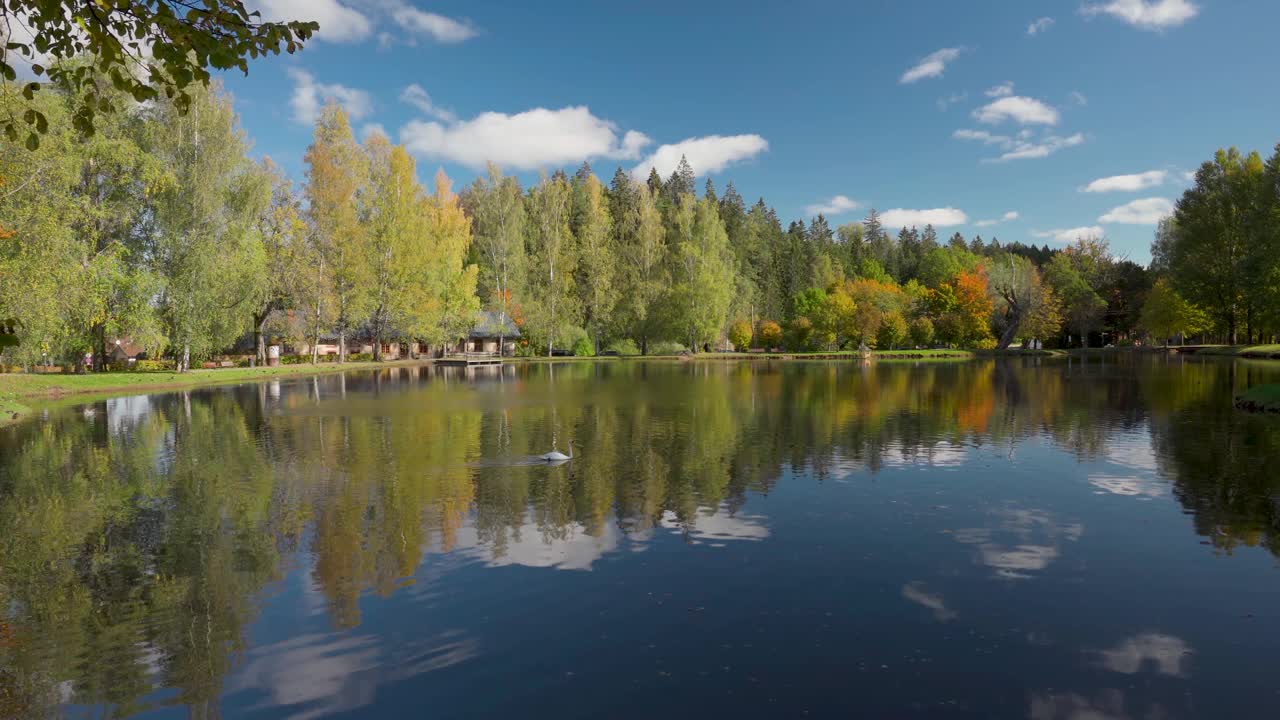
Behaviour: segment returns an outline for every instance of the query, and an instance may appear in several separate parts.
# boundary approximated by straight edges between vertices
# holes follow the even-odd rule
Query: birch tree
[[[347,339],[354,326],[367,316],[370,302],[369,259],[367,237],[359,216],[358,195],[368,174],[363,152],[354,138],[345,112],[336,103],[330,102],[322,110],[316,125],[314,141],[306,152],[307,182],[305,190],[315,242],[332,283],[333,315],[338,337],[340,362],[345,362],[347,355]]]

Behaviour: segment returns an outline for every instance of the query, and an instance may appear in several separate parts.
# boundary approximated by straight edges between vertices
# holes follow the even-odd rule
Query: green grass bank
[[[1280,344],[1266,344],[1262,345],[1242,346],[1217,346],[1204,348],[1195,353],[1202,355],[1239,357],[1259,359],[1280,359]]]
[[[82,375],[49,373],[20,373],[0,374],[0,424],[15,421],[39,407],[46,407],[68,398],[79,400],[136,392],[162,391],[217,384],[247,382],[274,378],[316,375],[347,371],[424,365],[425,361],[391,361],[379,363],[371,362],[280,365],[276,367],[201,369],[194,369],[186,373],[160,372],[116,372],[90,373]]]

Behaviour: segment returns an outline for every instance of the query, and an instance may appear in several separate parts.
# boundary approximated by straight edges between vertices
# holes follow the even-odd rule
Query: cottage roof
[[[509,316],[499,312],[491,311],[480,311],[477,315],[476,320],[469,334],[471,339],[486,338],[496,338],[501,335],[510,338],[519,338],[521,335],[518,327]]]

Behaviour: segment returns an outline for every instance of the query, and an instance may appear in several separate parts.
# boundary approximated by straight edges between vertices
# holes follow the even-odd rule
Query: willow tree
[[[54,124],[36,152],[0,143],[0,174],[10,180],[0,195],[0,210],[5,230],[0,240],[0,315],[19,319],[21,347],[13,352],[29,363],[47,353],[50,358],[67,358],[79,365],[86,352],[92,352],[99,369],[105,361],[108,337],[126,335],[157,351],[163,340],[150,301],[156,287],[142,244],[152,189],[166,183],[167,171],[141,144],[146,118],[140,113],[113,115],[100,122],[97,134],[85,137],[73,132],[66,121],[76,101],[65,92],[43,93],[33,101]],[[0,112],[18,113],[23,100],[10,90],[0,94]]]
[[[353,136],[346,113],[335,103],[329,102],[322,110],[316,124],[313,144],[306,151],[307,181],[305,192],[315,243],[331,283],[334,323],[338,338],[340,362],[345,362],[347,355],[347,337],[356,324],[367,317],[370,301],[368,238],[359,216],[359,193],[367,178],[367,165],[364,154]]]
[[[271,179],[246,157],[247,143],[228,96],[216,90],[192,92],[191,105],[184,114],[173,103],[159,103],[151,108],[147,134],[150,152],[172,173],[172,180],[154,194],[154,226],[149,253],[164,280],[158,303],[170,343],[174,347],[179,371],[188,370],[192,356],[206,356],[231,345],[247,328],[247,320],[266,295],[266,255],[257,223],[271,203]]]

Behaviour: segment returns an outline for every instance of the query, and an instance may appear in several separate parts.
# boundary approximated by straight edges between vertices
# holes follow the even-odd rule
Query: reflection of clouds
[[[1101,661],[1103,666],[1112,671],[1127,674],[1135,674],[1141,671],[1148,662],[1153,663],[1157,673],[1181,678],[1185,672],[1184,663],[1192,652],[1190,646],[1178,637],[1156,633],[1146,633],[1126,639],[1113,648],[1101,651]]]
[[[914,467],[953,468],[963,466],[969,457],[968,450],[965,446],[942,441],[929,445],[907,447],[898,442],[889,442],[882,448],[876,450],[871,457],[854,458],[837,455],[830,464],[830,468],[838,474],[846,475],[868,470],[877,471],[882,468],[905,468]]]
[[[1112,438],[1106,451],[1106,457],[1110,462],[1133,469],[1153,472],[1157,469],[1156,458],[1150,437],[1146,435],[1137,434],[1133,435],[1123,435]]]
[[[1117,690],[1104,690],[1092,699],[1076,693],[1039,693],[1031,695],[1028,716],[1031,720],[1124,720],[1129,717],[1125,712],[1123,695]]]
[[[151,397],[146,395],[125,397],[106,399],[105,404],[106,412],[109,429],[112,435],[119,435],[130,426],[134,425],[151,412]]]
[[[268,697],[256,708],[292,709],[291,720],[302,720],[351,711],[372,704],[379,686],[454,665],[478,655],[478,644],[458,631],[449,631],[390,650],[378,647],[380,639],[370,635],[334,636],[315,634],[303,635],[251,651],[252,658],[240,674],[241,680],[232,690],[260,690]]]
[[[978,562],[995,570],[1001,576],[1015,578],[1030,577],[1027,573],[1043,570],[1059,556],[1061,541],[1077,541],[1083,535],[1083,526],[1078,523],[1058,523],[1045,511],[1013,508],[996,512],[997,521],[993,527],[959,529],[953,536],[958,542],[976,546]]]
[[[620,532],[614,525],[604,525],[599,536],[589,535],[583,526],[577,523],[569,523],[559,537],[546,537],[537,523],[527,523],[516,529],[505,529],[507,537],[501,548],[501,555],[496,555],[491,544],[483,542],[475,526],[467,526],[458,531],[455,551],[485,560],[490,567],[514,565],[568,569],[589,570],[595,561],[618,548]]]
[[[1145,498],[1160,497],[1165,495],[1167,486],[1154,479],[1149,479],[1101,474],[1090,474],[1089,479],[1090,485],[1104,492],[1122,496],[1141,497]]]
[[[881,464],[886,467],[898,467],[920,465],[931,467],[958,467],[964,464],[968,457],[967,449],[963,446],[940,441],[932,445],[908,448],[896,443],[890,443],[885,449]]]
[[[302,720],[350,710],[366,705],[373,699],[376,682],[373,678],[360,676],[379,666],[379,651],[373,636],[350,636],[331,639],[326,635],[308,634],[257,649],[242,673],[243,683],[238,689],[259,689],[269,694],[268,706],[295,706],[299,710],[290,716],[294,720]]]
[[[932,610],[935,618],[941,622],[946,622],[956,618],[957,614],[946,607],[943,597],[937,594],[931,594],[926,591],[923,583],[918,581],[905,584],[902,590],[903,597],[910,601]]]
[[[596,537],[587,533],[585,527],[578,523],[569,523],[559,528],[553,537],[535,523],[526,523],[515,529],[505,528],[505,539],[499,544],[483,539],[473,525],[458,530],[456,551],[466,556],[483,560],[491,567],[514,565],[530,567],[550,567],[568,570],[590,570],[594,562],[606,555],[619,550],[625,538],[628,550],[635,552],[644,551],[655,536],[655,529],[648,529],[624,535],[616,525],[604,525]],[[698,511],[690,522],[682,522],[674,512],[666,511],[656,523],[657,528],[685,536],[693,543],[721,544],[730,541],[756,541],[766,539],[771,534],[762,515],[732,515],[722,507],[711,515]]]
[[[766,517],[757,515],[732,515],[722,509],[711,515],[696,514],[691,528],[687,528],[674,512],[666,511],[659,522],[662,527],[688,534],[691,539],[699,541],[718,541],[737,540],[754,541],[766,539],[770,534],[769,528],[765,525]]]

